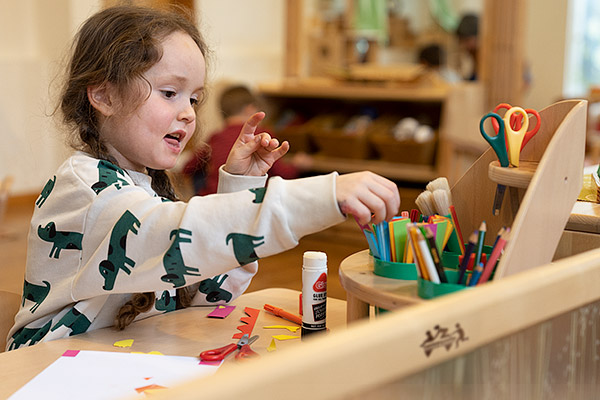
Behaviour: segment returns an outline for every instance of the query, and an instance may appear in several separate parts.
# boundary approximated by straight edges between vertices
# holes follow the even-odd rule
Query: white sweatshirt
[[[48,182],[37,200],[30,227],[22,306],[8,335],[7,350],[113,325],[117,312],[133,293],[155,291],[157,300],[151,310],[135,317],[139,319],[175,309],[175,290],[201,281],[193,305],[214,305],[229,302],[244,292],[258,269],[257,260],[295,247],[302,236],[322,230],[345,220],[335,199],[335,173],[296,180],[270,179],[266,188],[266,177],[235,176],[220,170],[219,194],[193,198],[188,202],[172,202],[157,196],[150,186],[151,178],[145,174],[120,169],[112,164],[79,152],[68,158]]]

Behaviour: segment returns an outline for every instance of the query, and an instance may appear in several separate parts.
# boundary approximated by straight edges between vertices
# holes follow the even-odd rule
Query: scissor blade
[[[249,344],[249,334],[244,334],[239,340],[237,343],[238,348],[240,348],[244,345]]]

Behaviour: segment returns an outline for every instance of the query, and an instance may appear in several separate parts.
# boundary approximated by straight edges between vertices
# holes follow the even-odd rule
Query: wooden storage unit
[[[485,244],[492,244],[496,233],[504,226],[511,227],[511,234],[495,273],[496,280],[550,263],[564,235],[565,228],[582,185],[587,103],[580,100],[570,100],[554,104],[539,112],[543,123],[538,133],[522,151],[519,168],[498,168],[495,152],[490,148],[483,154],[451,189],[454,203],[463,234],[467,235],[477,229],[483,220],[488,224]],[[366,317],[369,313],[369,304],[389,309],[395,309],[421,302],[416,296],[416,282],[397,280],[375,276],[373,272],[373,262],[366,250],[350,256],[341,263],[339,273],[342,285],[347,292],[348,316],[349,321]],[[494,215],[492,207],[497,183],[508,186],[500,215]],[[510,192],[517,197],[516,204],[511,204]]]
[[[307,124],[273,132],[282,139],[290,141],[292,152],[296,148],[309,152],[313,159],[313,172],[323,173],[335,170],[341,173],[369,170],[400,182],[426,183],[440,175],[442,168],[439,158],[440,128],[443,122],[441,117],[448,92],[447,86],[422,87],[418,86],[348,82],[324,78],[259,85],[259,91],[271,108],[268,110],[272,121],[276,121],[287,109],[302,115]],[[389,155],[378,157],[375,145],[369,141],[370,131],[363,137],[344,136],[339,132],[345,116],[346,120],[363,112],[374,112],[381,116],[398,120],[404,117],[413,117],[435,129],[436,135],[434,148],[424,152],[425,160],[413,159],[408,162],[389,161]],[[323,116],[331,116],[330,122]],[[429,147],[430,143],[425,143],[423,147]]]

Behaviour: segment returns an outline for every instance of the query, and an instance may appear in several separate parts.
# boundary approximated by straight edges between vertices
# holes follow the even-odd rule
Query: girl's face
[[[163,55],[160,61],[150,68],[144,75],[151,87],[150,95],[138,108],[131,112],[129,106],[115,108],[113,113],[105,118],[100,132],[110,154],[116,158],[121,167],[145,173],[147,168],[162,170],[174,167],[179,155],[192,136],[196,126],[196,116],[195,109],[204,86],[205,76],[205,60],[196,43],[184,32],[174,32],[163,40]]]

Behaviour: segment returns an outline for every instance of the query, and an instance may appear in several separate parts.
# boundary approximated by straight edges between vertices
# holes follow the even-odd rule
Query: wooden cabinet
[[[281,134],[282,139],[289,139],[293,150],[295,145],[311,154],[313,161],[313,171],[318,172],[329,172],[335,170],[341,173],[363,170],[371,170],[396,181],[425,183],[438,176],[440,167],[438,151],[442,111],[448,92],[447,87],[423,88],[409,88],[400,86],[348,83],[327,79],[309,79],[295,82],[259,85],[259,91],[266,101],[269,112],[276,127],[283,114],[293,112],[307,122],[321,116],[329,115],[333,118],[341,116],[341,120],[347,120],[361,113],[370,113],[387,118],[393,117],[397,120],[407,117],[413,117],[435,129],[434,151],[431,158],[421,162],[414,160],[407,162],[400,157],[397,161],[382,160],[368,136],[359,138],[340,135],[332,145],[340,146],[336,151],[325,151],[316,144],[320,135],[324,136],[331,133],[310,128],[304,129],[302,138],[286,137],[284,130],[275,129],[275,134]],[[307,139],[313,143],[308,144],[299,142]],[[365,147],[357,150],[358,146]]]

